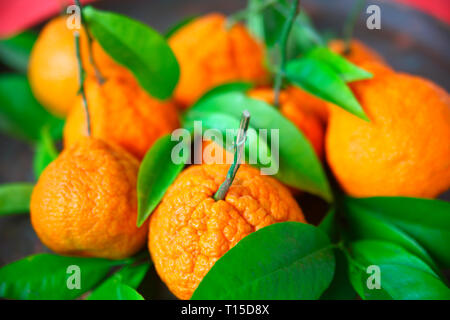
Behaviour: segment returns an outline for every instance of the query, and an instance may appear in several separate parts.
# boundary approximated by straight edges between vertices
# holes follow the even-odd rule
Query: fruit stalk
[[[274,101],[274,105],[279,108],[279,99],[280,93],[287,56],[287,41],[294,22],[299,12],[300,4],[300,0],[294,0],[290,13],[283,27],[280,37],[279,42],[280,54],[280,66],[275,78],[274,85],[274,95],[275,93]]]
[[[217,201],[225,199],[225,197],[234,179],[239,168],[241,163],[241,159],[244,152],[246,137],[250,119],[250,113],[245,109],[242,114],[241,120],[237,137],[236,138],[236,142],[234,148],[234,159],[233,163],[230,167],[225,180],[221,185],[216,193],[215,192],[214,199]]]
[[[350,53],[350,45],[357,19],[362,8],[366,2],[366,0],[358,0],[346,21],[344,25],[343,31],[344,41],[344,49],[343,54],[346,55]]]
[[[89,61],[90,63],[93,67],[97,81],[101,84],[104,83],[104,78],[100,71],[99,70],[95,62],[93,57],[92,46],[92,38],[90,34],[84,18],[82,6],[79,0],[75,0],[75,5],[77,5],[80,9],[80,17],[81,23],[84,28],[85,29],[88,42],[88,47]]]
[[[89,137],[91,134],[91,126],[90,115],[89,113],[87,100],[85,92],[84,87],[85,72],[82,65],[80,50],[80,33],[77,31],[74,32],[75,42],[76,54],[78,65],[78,73],[79,85],[79,89],[78,93],[81,94],[84,109],[85,109],[87,125],[87,130]]]

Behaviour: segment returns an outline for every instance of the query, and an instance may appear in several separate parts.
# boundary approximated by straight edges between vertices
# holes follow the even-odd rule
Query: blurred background
[[[450,0],[373,0],[366,3],[379,5],[381,9],[381,30],[369,30],[366,26],[367,13],[362,11],[355,29],[354,36],[379,52],[392,67],[398,70],[426,77],[436,82],[449,92],[450,86],[449,78],[450,70]],[[96,7],[124,14],[141,21],[162,32],[185,17],[194,16],[216,11],[229,14],[244,8],[247,2],[243,0],[126,0],[102,0],[98,1],[82,1],[83,3],[90,2]],[[38,31],[45,21],[60,12],[64,1],[58,0],[37,1],[29,0],[0,0],[0,38],[5,38],[28,28]],[[13,261],[33,253],[48,251],[36,237],[27,215],[0,217],[0,267]],[[33,146],[5,135],[0,132],[0,183],[34,181],[32,166]],[[310,16],[317,28],[333,37],[342,36],[342,26],[357,0],[302,0],[302,6]],[[149,299],[174,297],[163,287],[153,269],[147,275],[149,281],[143,281],[146,287],[139,290]],[[319,222],[327,207],[312,196],[303,195],[299,200],[311,221]],[[11,70],[0,62],[0,72],[11,72]],[[450,197],[448,192],[441,197],[449,201]]]

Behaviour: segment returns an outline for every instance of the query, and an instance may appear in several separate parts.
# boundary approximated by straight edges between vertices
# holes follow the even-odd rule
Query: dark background
[[[448,25],[414,9],[388,1],[367,1],[367,4],[378,4],[381,9],[381,30],[368,30],[365,25],[367,14],[362,12],[355,31],[355,36],[379,52],[394,69],[426,77],[434,81],[449,92],[450,56],[450,34]],[[247,1],[241,0],[131,0],[110,0],[93,3],[96,7],[121,13],[144,22],[162,32],[186,16],[193,16],[215,11],[227,14],[232,13],[245,7]],[[40,242],[34,233],[27,215],[0,217],[0,267],[4,265],[33,253],[48,251]],[[9,182],[34,181],[32,166],[33,148],[28,144],[0,134],[0,184]],[[302,0],[303,6],[312,18],[316,26],[320,31],[330,31],[339,37],[344,22],[352,7],[354,0]],[[139,290],[148,298],[173,298],[160,282],[152,268],[144,282],[145,287]],[[304,195],[299,199],[300,204],[311,221],[317,220],[326,208],[314,198]],[[0,64],[0,71],[5,72],[11,71]],[[450,200],[449,192],[440,198]],[[320,211],[320,215],[311,212]]]

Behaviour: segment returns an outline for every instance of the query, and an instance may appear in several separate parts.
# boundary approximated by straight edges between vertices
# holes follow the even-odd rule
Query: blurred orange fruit
[[[169,43],[176,56],[180,65],[181,73],[179,82],[174,94],[175,99],[184,107],[189,107],[204,93],[215,86],[228,82],[240,80],[261,83],[268,79],[268,73],[264,67],[264,53],[262,45],[256,41],[242,25],[238,23],[228,29],[226,25],[226,16],[214,13],[198,18],[180,29],[169,39]]]
[[[38,101],[52,113],[63,118],[67,113],[71,106],[79,88],[78,81],[78,64],[76,56],[74,35],[72,30],[68,29],[66,25],[66,16],[60,16],[49,21],[44,27],[38,37],[33,47],[30,57],[28,72],[29,81],[33,92]],[[123,67],[114,62],[104,51],[95,40],[92,44],[92,54],[98,68],[103,76],[107,78],[113,76],[123,75],[124,76],[131,76],[131,74]],[[90,74],[94,74],[94,69],[90,62],[87,38],[83,29],[80,36],[81,50],[81,55],[84,69]]]
[[[171,132],[179,126],[178,114],[175,106],[170,102],[157,100],[149,96],[146,92],[142,90],[134,79],[129,79],[113,77],[100,84],[96,81],[95,77],[91,76],[86,79],[84,87],[86,94],[91,124],[91,135],[96,138],[117,144],[141,160],[147,151],[158,138]],[[67,118],[64,130],[64,143],[65,147],[71,146],[83,137],[87,136],[87,125],[86,116],[81,96],[78,96],[75,101]]]
[[[215,201],[213,196],[226,176],[230,165],[194,165],[183,171],[166,193],[160,204],[152,215],[149,230],[149,249],[158,274],[172,292],[180,299],[189,299],[200,282],[216,261],[243,238],[256,230],[277,222],[290,221],[306,222],[300,208],[287,189],[272,177],[260,175],[259,170],[246,165],[241,166],[224,200]]]
[[[303,100],[299,99],[299,95],[295,93],[298,89],[288,89],[280,93],[280,112],[296,126],[306,137],[310,142],[319,158],[323,157],[324,139],[324,130],[322,124],[318,118],[318,117],[308,110],[308,107],[304,107]],[[253,98],[262,100],[270,104],[274,104],[274,91],[270,88],[260,88],[249,91],[248,95]]]
[[[351,62],[358,66],[363,63],[372,61],[387,65],[383,58],[375,51],[358,40],[353,39],[350,43],[349,53],[344,53],[345,47],[345,41],[338,39],[336,39],[329,42],[329,46],[330,50],[338,54],[342,55],[346,58]]]
[[[335,106],[330,107],[331,113],[326,138],[326,150],[328,162],[335,176],[346,192],[353,196],[361,197],[380,196],[407,196],[432,198],[447,190],[450,186],[450,99],[447,92],[430,81],[419,77],[401,73],[396,73],[373,62],[361,66],[376,76],[372,79],[352,83],[351,87],[370,120],[366,122]]]
[[[140,228],[136,228],[137,208],[136,184],[139,164],[134,157],[122,149],[93,138],[83,138],[70,148],[63,151],[42,173],[33,191],[31,201],[31,222],[37,234],[43,243],[55,252],[66,255],[87,256],[114,259],[121,259],[132,255],[140,249],[145,242],[148,229],[144,226]]]

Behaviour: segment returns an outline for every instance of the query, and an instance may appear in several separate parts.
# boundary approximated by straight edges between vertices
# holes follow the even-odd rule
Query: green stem
[[[75,0],[75,5],[77,5],[80,9],[80,17],[81,23],[85,30],[87,36],[88,44],[89,63],[93,66],[95,74],[97,80],[100,84],[104,83],[104,78],[100,71],[99,70],[93,58],[92,45],[93,40],[89,32],[87,24],[83,14],[83,9],[81,4],[79,0]]]
[[[83,107],[84,107],[86,115],[87,126],[87,130],[89,137],[91,134],[91,125],[90,116],[88,108],[88,105],[85,92],[84,87],[85,72],[83,68],[82,63],[80,52],[80,35],[79,31],[75,31],[74,34],[75,38],[75,42],[76,54],[78,65],[78,73],[79,85],[79,89],[78,93],[81,94],[82,98]]]
[[[279,68],[281,72],[277,72],[276,77],[274,83],[274,89],[275,95],[274,100],[274,104],[277,108],[279,105],[279,99],[281,87],[283,79],[283,72],[285,67],[287,55],[287,45],[288,37],[292,28],[294,22],[298,13],[300,5],[300,0],[293,0],[293,4],[289,15],[283,27],[280,38],[279,42],[280,56],[280,66]]]
[[[343,31],[344,43],[344,55],[346,55],[350,53],[350,47],[351,41],[356,23],[356,22],[363,7],[366,1],[367,0],[357,0],[357,2],[354,6],[351,12],[344,25]]]
[[[266,0],[260,4],[239,11],[227,17],[227,28],[230,28],[236,23],[247,18],[247,16],[251,13],[256,13],[261,11],[271,6],[276,4],[279,0]]]
[[[214,199],[217,201],[225,199],[225,197],[234,179],[239,168],[241,163],[241,159],[244,152],[245,147],[246,135],[248,129],[250,118],[250,113],[245,109],[242,114],[241,120],[237,137],[236,138],[236,142],[234,148],[234,160],[228,171],[225,181],[221,185],[216,193],[215,192]]]

